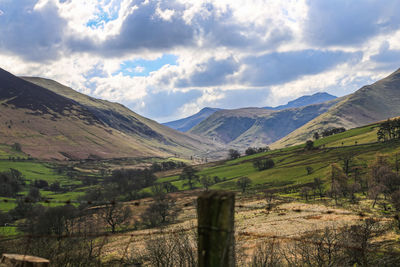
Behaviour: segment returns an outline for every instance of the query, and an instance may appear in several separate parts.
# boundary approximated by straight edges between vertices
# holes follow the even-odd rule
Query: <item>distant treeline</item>
[[[263,147],[250,147],[246,149],[245,154],[247,155],[251,155],[264,152],[270,151],[270,148],[267,146]]]
[[[379,128],[377,134],[378,141],[386,141],[396,139],[400,139],[400,119],[391,119],[393,120],[388,119],[388,120],[380,124],[379,123]]]
[[[322,136],[323,137],[325,137],[340,133],[344,132],[347,130],[343,127],[339,127],[337,128],[333,128],[325,130],[320,134],[321,133],[315,132],[314,135],[314,139],[318,139]]]
[[[173,169],[182,168],[186,166],[187,165],[183,162],[171,161],[166,161],[164,162],[159,162],[161,163],[154,162],[151,167],[151,171],[155,172],[160,171],[164,171]]]

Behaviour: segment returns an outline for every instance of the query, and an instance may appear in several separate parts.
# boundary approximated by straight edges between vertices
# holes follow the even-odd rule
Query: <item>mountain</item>
[[[188,131],[208,117],[220,109],[216,108],[213,108],[205,107],[197,113],[191,116],[181,119],[165,123],[162,124],[164,125],[174,129],[182,132],[186,132]]]
[[[314,132],[319,132],[334,127],[342,127],[349,129],[400,115],[400,69],[387,77],[374,83],[374,84],[365,86],[344,98],[335,105],[330,108],[326,113],[319,116],[275,143],[272,147],[282,147],[297,144],[304,142],[308,139],[311,139]]]
[[[216,146],[196,137],[178,132],[139,115],[119,104],[93,98],[79,93],[54,81],[40,78],[19,78],[0,68],[0,143],[9,144],[20,143],[24,152],[38,158],[45,159],[68,159],[131,157],[166,157],[176,154],[188,156],[206,152]]]
[[[339,101],[335,99],[324,103],[309,105],[304,107],[281,110],[270,110],[262,108],[249,108],[229,110],[221,110],[216,112],[212,115],[190,130],[189,132],[198,135],[206,137],[215,141],[239,148],[245,148],[251,146],[264,146],[273,142],[285,136],[326,111]]]
[[[191,116],[181,119],[169,122],[163,123],[165,125],[176,130],[183,132],[187,132],[194,127],[213,114],[217,111],[222,110],[218,108],[212,108],[206,107],[201,110],[197,113]],[[337,98],[337,97],[324,92],[320,93],[316,93],[312,95],[307,95],[296,99],[289,102],[285,105],[281,105],[276,107],[264,107],[264,109],[275,110],[281,110],[291,108],[303,107],[304,106],[326,102]]]
[[[289,108],[294,108],[301,107],[313,104],[317,104],[325,102],[336,99],[337,97],[332,95],[325,92],[321,92],[311,95],[306,95],[298,98],[294,100],[290,101],[285,105],[281,105],[276,107],[263,107],[266,109],[277,110],[281,110]]]

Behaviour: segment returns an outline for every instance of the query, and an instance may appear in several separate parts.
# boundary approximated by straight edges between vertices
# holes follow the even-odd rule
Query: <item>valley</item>
[[[382,141],[378,137],[387,121],[378,119],[380,115],[355,128],[348,124],[321,123],[324,127],[310,129],[306,136],[307,142],[294,138],[290,146],[281,146],[279,139],[284,140],[305,127],[333,114],[354,97],[352,95],[305,106],[279,110],[252,108],[233,110],[215,110],[186,133],[181,133],[131,112],[121,105],[88,97],[51,80],[24,77],[24,81],[5,73],[6,78],[22,84],[29,90],[42,90],[43,94],[63,100],[59,104],[46,106],[41,101],[32,106],[23,103],[24,91],[13,97],[6,95],[1,108],[0,174],[4,190],[0,190],[0,219],[2,236],[17,241],[4,241],[14,252],[18,252],[17,242],[25,242],[29,233],[38,235],[36,242],[44,242],[42,235],[65,235],[67,239],[50,241],[64,251],[76,242],[83,246],[89,242],[99,242],[97,261],[112,266],[126,265],[135,262],[154,265],[154,244],[168,243],[172,246],[187,244],[186,252],[178,255],[176,251],[162,252],[165,257],[172,253],[174,260],[193,257],[192,265],[196,258],[195,233],[197,223],[196,198],[209,189],[236,192],[235,221],[236,257],[242,266],[255,263],[261,244],[277,244],[282,256],[305,240],[321,238],[320,233],[331,233],[353,227],[366,227],[369,222],[377,232],[377,238],[367,237],[371,252],[378,247],[381,254],[368,253],[369,260],[390,262],[385,253],[398,256],[396,217],[398,212],[394,196],[379,187],[391,185],[391,194],[395,194],[398,183],[386,184],[383,179],[377,187],[373,187],[373,169],[377,168],[387,176],[396,179],[399,163],[400,144],[394,128]],[[37,225],[51,218],[62,218],[59,233]],[[84,261],[90,261],[83,247],[78,246],[76,251],[70,247],[69,252],[79,256]],[[46,250],[36,252],[32,249],[30,253],[59,261]],[[278,259],[284,265],[290,265],[286,256]],[[313,250],[312,241],[307,241],[307,249]],[[388,78],[390,84],[398,76],[394,74]],[[373,101],[380,103],[383,93]],[[344,246],[340,251],[342,256],[347,253]],[[391,118],[392,124],[397,125],[396,118]],[[344,242],[340,234],[336,242]],[[91,235],[83,237],[81,230]],[[107,216],[117,216],[112,221]],[[366,91],[362,89],[356,96]]]

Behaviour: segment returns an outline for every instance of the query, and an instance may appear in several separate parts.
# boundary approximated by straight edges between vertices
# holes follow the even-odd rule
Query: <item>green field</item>
[[[79,184],[79,182],[75,180],[72,180],[65,175],[57,174],[57,172],[54,165],[47,163],[31,161],[20,161],[0,160],[0,172],[7,171],[11,168],[20,171],[28,182],[36,180],[44,180],[48,182],[48,183],[59,182],[65,185]]]
[[[22,152],[17,151],[12,148],[11,146],[3,144],[0,144],[0,160],[3,159],[8,159],[13,158],[20,159],[24,159],[28,158],[28,155],[27,155]]]
[[[311,151],[305,151],[304,145],[300,145],[242,157],[235,160],[226,161],[217,166],[201,168],[197,174],[201,177],[203,175],[207,175],[212,177],[218,176],[222,181],[210,187],[213,189],[238,190],[236,183],[238,178],[245,176],[252,180],[252,187],[255,189],[276,189],[300,185],[312,182],[317,177],[327,181],[330,171],[330,165],[333,163],[341,163],[341,158],[349,155],[353,155],[353,164],[365,167],[374,159],[377,153],[387,154],[393,160],[394,154],[400,152],[400,141],[394,141],[382,143],[377,143],[377,125],[368,125],[368,126],[357,128],[338,134],[316,140],[314,145],[317,148]],[[253,166],[254,161],[266,158],[272,158],[276,165],[271,169],[260,171]],[[179,188],[180,190],[188,188],[183,186],[185,181],[180,180],[178,175],[167,177],[163,177],[159,178],[158,182],[170,182]],[[306,166],[312,167],[313,171],[311,174],[307,174]],[[196,187],[201,187],[200,183],[196,183]]]
[[[79,188],[83,186],[80,180],[71,178],[64,172],[57,171],[57,165],[45,162],[41,162],[32,160],[12,160],[4,159],[0,161],[0,172],[6,172],[11,169],[15,169],[22,173],[24,179],[26,184],[25,189],[18,194],[22,197],[27,196],[29,189],[29,185],[36,180],[45,180],[49,185],[55,182],[59,182],[60,186],[66,188],[73,188],[73,190],[65,193],[58,193],[50,191],[40,190],[41,197],[50,201],[50,203],[42,203],[40,204],[54,206],[59,205],[63,205],[63,202],[70,200],[72,201],[77,199],[85,193]],[[6,212],[12,209],[16,206],[16,198],[8,198],[0,197],[0,211],[4,211]]]

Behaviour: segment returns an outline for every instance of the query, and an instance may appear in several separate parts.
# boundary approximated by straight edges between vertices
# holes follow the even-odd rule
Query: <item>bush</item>
[[[232,160],[235,159],[239,158],[240,157],[240,153],[236,150],[234,149],[230,149],[228,153],[228,159]]]
[[[272,168],[275,166],[273,159],[261,159],[263,160],[258,160],[253,163],[254,167],[260,171]]]
[[[310,140],[307,140],[305,146],[305,150],[313,150],[314,148],[314,142]]]
[[[12,146],[12,147],[15,151],[20,152],[22,151],[22,147],[20,143],[14,143]]]
[[[45,188],[49,186],[47,181],[43,180],[35,180],[34,183],[34,187],[42,189]]]

